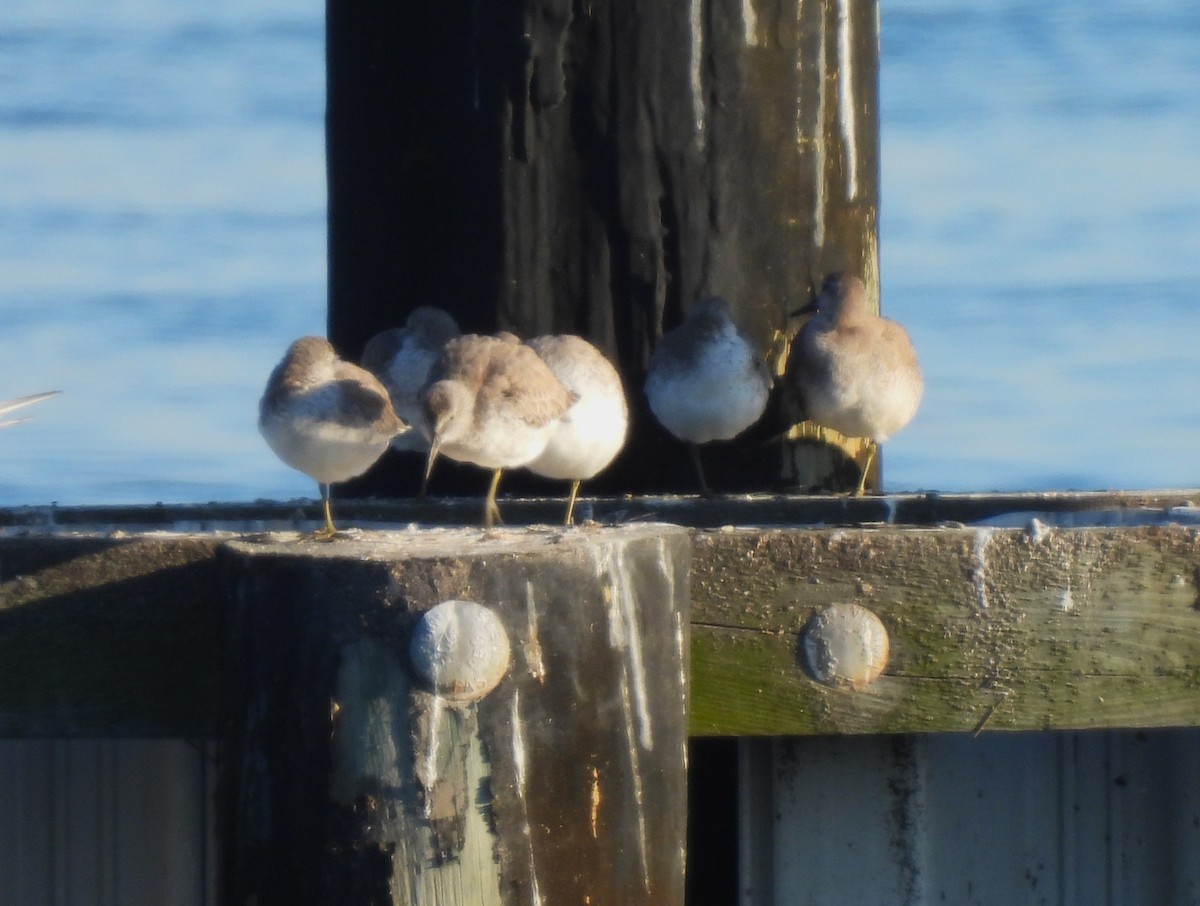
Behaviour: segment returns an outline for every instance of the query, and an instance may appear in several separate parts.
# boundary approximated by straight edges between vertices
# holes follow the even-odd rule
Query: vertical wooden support
[[[233,593],[231,686],[227,700],[228,749],[223,765],[224,889],[229,902],[269,904],[515,904],[566,903],[682,904],[686,829],[686,698],[689,538],[675,527],[641,526],[594,532],[421,533],[334,542],[243,541],[229,544],[225,559]],[[410,661],[410,644],[428,626],[430,609],[448,600],[475,601],[506,630],[510,659],[500,684],[476,701],[462,701],[465,681],[432,688]],[[457,615],[442,626],[461,633],[469,621]],[[459,648],[471,660],[482,646],[472,643]]]
[[[641,392],[648,357],[660,333],[676,324],[699,296],[719,293],[731,299],[737,318],[783,367],[786,342],[799,325],[788,315],[809,299],[826,272],[842,268],[860,275],[878,300],[878,0],[711,0],[650,4],[629,0],[507,0],[396,5],[370,0],[329,0],[330,336],[343,352],[354,355],[373,331],[399,323],[412,306],[435,303],[453,311],[467,330],[511,329],[521,335],[574,331],[590,338],[617,359],[634,406],[628,450],[592,488],[629,491],[694,490],[686,450],[652,422]],[[798,414],[785,400],[747,439],[706,449],[706,466],[717,490],[825,487],[842,483],[837,457],[813,454],[810,442],[767,442],[791,426]],[[389,490],[386,464],[353,492]]]
[[[878,238],[879,182],[879,13],[878,0],[795,0],[796,30],[794,95],[797,163],[795,206],[786,216],[796,224],[789,241],[796,243],[805,272],[789,279],[790,301],[812,299],[828,272],[845,269],[864,280],[874,310],[879,311],[880,284]],[[855,440],[832,439],[824,432],[814,441],[813,432],[792,430],[782,448],[779,476],[784,487],[806,490],[848,490],[855,487],[865,460],[866,445]],[[795,426],[804,415],[793,396],[783,393],[777,427],[781,430]],[[882,457],[875,457],[867,488],[878,489]],[[790,319],[782,329],[786,347],[801,325]],[[787,355],[771,362],[782,375]],[[762,35],[761,15],[755,17],[755,35]],[[753,0],[745,0],[744,9],[754,10]]]

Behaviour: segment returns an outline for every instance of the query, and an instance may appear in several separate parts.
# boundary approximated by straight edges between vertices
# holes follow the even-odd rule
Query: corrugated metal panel
[[[211,906],[215,903],[211,748],[176,740],[0,740],[0,904],[35,906]]]
[[[1200,730],[1178,730],[908,737],[850,737],[744,741],[742,750],[743,906],[797,906],[801,904],[1059,904],[1063,906],[1200,904]]]
[[[1059,904],[1063,906],[1200,904],[1200,729],[1158,731],[903,737],[851,737],[745,741],[741,744],[742,906],[800,906],[804,904]],[[92,741],[0,740],[0,904],[35,906],[216,906],[211,751],[180,741]]]

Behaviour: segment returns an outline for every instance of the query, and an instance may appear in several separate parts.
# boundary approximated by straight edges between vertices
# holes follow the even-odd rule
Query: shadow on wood
[[[214,558],[219,542],[211,538],[97,538],[63,537],[50,544],[39,538],[4,538],[0,561],[0,736],[117,737],[210,737],[216,734],[214,670],[221,660],[220,605],[223,594]]]

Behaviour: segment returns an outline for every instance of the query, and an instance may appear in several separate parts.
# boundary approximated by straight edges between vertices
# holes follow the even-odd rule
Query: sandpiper
[[[422,412],[417,395],[425,383],[430,369],[445,343],[460,334],[457,323],[446,311],[428,306],[421,306],[410,312],[404,326],[385,330],[372,337],[365,346],[361,361],[362,366],[376,375],[387,389],[396,413],[410,425],[420,424]],[[421,431],[411,431],[392,440],[392,448],[401,451],[411,451],[428,454],[428,443]]]
[[[876,447],[910,422],[922,399],[923,381],[913,344],[902,326],[869,310],[864,282],[849,273],[833,273],[826,278],[816,299],[795,313],[816,312],[801,330],[794,345],[786,373],[789,384],[802,401],[807,419],[844,435],[873,440],[856,493],[862,495]]]
[[[581,482],[592,477],[609,465],[625,443],[628,423],[628,410],[620,376],[607,358],[592,344],[575,335],[555,335],[536,338],[527,343],[549,367],[565,388],[577,396],[577,400],[559,419],[543,452],[526,466],[533,473],[552,479],[568,479],[572,482],[565,520],[566,525],[572,525],[574,508]]]
[[[559,420],[575,400],[575,395],[568,391],[533,350],[508,333],[493,337],[470,334],[451,339],[443,348],[420,395],[423,412],[422,426],[430,443],[426,479],[439,452],[456,461],[471,463],[494,471],[485,506],[484,527],[491,527],[500,517],[495,498],[502,469],[523,466],[540,456]]]
[[[681,325],[663,335],[650,360],[645,391],[652,413],[670,433],[689,444],[703,494],[710,493],[701,465],[697,445],[708,441],[732,439],[758,420],[765,408],[772,380],[762,355],[732,320],[729,304],[718,296],[697,302]]]
[[[0,415],[5,415],[10,412],[44,400],[59,394],[61,391],[49,391],[11,399],[0,402]],[[0,428],[7,428],[28,421],[27,417],[11,419],[0,420]]]
[[[339,358],[327,339],[310,336],[295,341],[271,374],[260,402],[259,428],[271,449],[288,465],[318,481],[324,506],[325,526],[320,535],[331,538],[335,533],[330,504],[330,485],[362,474],[381,456],[392,439],[410,429],[395,413],[384,385],[368,371]]]

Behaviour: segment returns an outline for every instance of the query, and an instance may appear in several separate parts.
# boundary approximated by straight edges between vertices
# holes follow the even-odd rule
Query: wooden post
[[[699,296],[718,293],[730,298],[737,317],[782,369],[788,340],[800,325],[788,315],[809,299],[825,273],[841,268],[859,274],[878,300],[878,0],[714,0],[653,4],[614,0],[577,4],[554,0],[388,4],[372,0],[331,0],[328,4],[328,137],[330,196],[330,335],[344,354],[356,355],[372,332],[398,324],[416,304],[436,304],[453,311],[467,330],[510,329],[523,336],[552,332],[579,332],[613,355],[626,381],[634,418],[627,451],[590,488],[597,492],[694,491],[686,450],[652,421],[641,391],[649,355],[660,333],[676,324]],[[795,406],[784,400],[746,437],[705,450],[706,465],[717,491],[845,486],[837,457],[814,453],[811,441],[772,442],[796,420]],[[347,493],[385,493],[413,486],[413,475],[389,459]],[[521,490],[523,478],[515,474],[505,487]],[[478,492],[477,476],[460,485]]]
[[[224,872],[227,902],[268,904],[501,904],[569,903],[682,904],[686,828],[686,698],[689,538],[682,528],[643,526],[596,532],[439,532],[399,533],[328,544],[271,539],[230,543],[225,555],[233,595],[227,755],[223,762]],[[479,652],[501,655],[496,687],[476,683]],[[447,678],[455,653],[464,655],[468,672]]]

